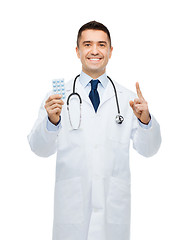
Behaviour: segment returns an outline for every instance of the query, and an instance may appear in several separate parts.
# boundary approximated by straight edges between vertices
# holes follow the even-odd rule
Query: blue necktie
[[[100,101],[99,95],[97,89],[98,83],[101,81],[97,80],[92,80],[90,81],[91,85],[91,90],[89,94],[89,97],[94,107],[95,111],[96,112],[98,108]]]

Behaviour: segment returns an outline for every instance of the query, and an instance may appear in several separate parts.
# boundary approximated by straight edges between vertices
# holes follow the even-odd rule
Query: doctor
[[[130,188],[131,184],[129,164],[129,152],[130,140],[133,140],[133,148],[145,157],[153,156],[159,149],[161,142],[161,138],[159,125],[153,115],[149,113],[148,105],[142,94],[138,83],[136,83],[137,96],[132,92],[113,81],[115,85],[121,114],[125,120],[121,124],[117,124],[115,120],[117,113],[117,109],[114,89],[106,74],[106,67],[113,50],[109,31],[104,25],[95,21],[92,21],[82,26],[78,33],[76,52],[82,64],[82,71],[76,82],[75,91],[80,94],[82,100],[81,114],[77,105],[70,109],[74,123],[78,121],[81,115],[81,123],[78,130],[74,130],[71,126],[65,100],[61,100],[61,95],[55,95],[51,92],[46,96],[40,109],[38,118],[28,138],[30,146],[33,152],[42,157],[48,157],[57,152],[54,206],[53,240],[130,240]],[[66,93],[67,97],[73,92],[73,80],[66,83]],[[69,104],[78,102],[75,98]]]

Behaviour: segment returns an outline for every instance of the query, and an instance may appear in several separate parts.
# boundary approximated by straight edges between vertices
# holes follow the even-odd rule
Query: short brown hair
[[[79,42],[82,32],[88,29],[96,30],[100,30],[105,32],[107,35],[109,39],[110,45],[111,48],[111,38],[110,33],[106,26],[99,22],[95,21],[91,21],[85,24],[79,29],[77,37],[77,45],[79,48]]]

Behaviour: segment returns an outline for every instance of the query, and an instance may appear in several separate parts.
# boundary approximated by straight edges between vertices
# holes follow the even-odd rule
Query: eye
[[[100,47],[105,47],[105,44],[104,43],[100,43]]]
[[[86,43],[85,46],[88,47],[91,45],[90,43]]]

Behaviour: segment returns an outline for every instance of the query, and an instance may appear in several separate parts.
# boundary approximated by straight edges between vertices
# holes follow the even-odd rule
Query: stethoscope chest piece
[[[122,124],[124,120],[123,116],[119,114],[115,117],[117,118],[115,119],[117,124]]]

